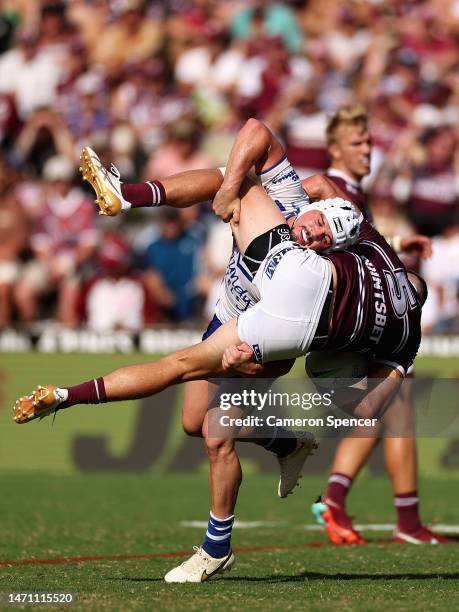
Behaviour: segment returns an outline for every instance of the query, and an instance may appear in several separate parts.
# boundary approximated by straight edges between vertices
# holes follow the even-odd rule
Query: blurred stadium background
[[[200,441],[185,439],[180,429],[180,390],[135,405],[75,410],[50,427],[47,422],[17,429],[9,420],[13,398],[48,380],[71,384],[127,363],[149,359],[196,341],[212,312],[215,292],[227,261],[231,242],[228,228],[213,218],[208,203],[177,212],[140,209],[119,218],[98,218],[90,190],[77,178],[78,156],[83,144],[95,148],[107,164],[113,162],[127,181],[151,179],[186,170],[224,165],[235,134],[250,115],[264,120],[281,136],[291,161],[302,176],[326,170],[328,163],[325,142],[326,118],[343,104],[359,102],[368,108],[373,145],[372,170],[364,185],[377,225],[389,234],[425,233],[434,238],[434,257],[424,263],[412,260],[429,282],[430,295],[424,318],[424,338],[417,372],[444,378],[459,374],[459,301],[459,4],[457,0],[383,1],[292,0],[288,2],[220,0],[4,0],[0,4],[0,299],[1,403],[0,476],[9,500],[4,506],[5,558],[95,553],[81,513],[74,523],[84,536],[57,544],[58,533],[40,515],[55,509],[65,534],[70,524],[62,507],[83,498],[86,485],[89,499],[109,510],[94,491],[116,491],[109,472],[148,472],[150,481],[122,476],[121,486],[148,505],[145,490],[160,491],[150,507],[152,515],[172,512],[166,494],[175,482],[187,502],[172,511],[173,520],[201,518],[207,507],[204,473],[192,477],[203,497],[197,498],[178,473],[204,467]],[[451,485],[459,470],[459,441],[452,436],[420,441],[420,464],[427,520],[459,522],[449,502],[454,498]],[[367,487],[356,487],[353,497],[363,520],[393,521],[388,484],[383,479],[381,462],[376,457],[364,476]],[[331,441],[311,464],[312,484],[281,519],[292,524],[310,521],[305,510],[324,480],[334,446]],[[271,490],[265,492],[249,477],[267,506],[252,513],[248,497],[241,500],[242,518],[280,519],[280,511],[269,509]],[[25,496],[22,487],[32,489],[26,511],[40,527],[43,539],[18,530],[16,513]],[[145,540],[143,531],[130,539],[130,551],[169,550],[159,534]],[[105,533],[93,539],[98,551],[123,552],[123,538]],[[243,448],[246,472],[271,471],[262,454]],[[174,549],[197,543],[179,529]],[[376,511],[369,503],[371,489],[376,499],[388,498]],[[95,472],[93,481],[82,481],[79,473]],[[298,530],[292,540],[304,537]]]

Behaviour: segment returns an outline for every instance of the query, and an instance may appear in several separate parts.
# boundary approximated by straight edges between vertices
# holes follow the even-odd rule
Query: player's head
[[[354,244],[358,240],[361,217],[351,203],[341,198],[332,198],[303,206],[297,217],[289,221],[292,236],[295,241],[302,246],[317,251],[343,250]]]
[[[420,275],[413,271],[408,271],[407,275],[410,283],[415,290],[421,307],[422,307],[427,299],[428,295],[428,288],[425,280]]]
[[[343,106],[329,119],[326,131],[327,147],[332,167],[341,170],[355,180],[359,181],[370,172],[371,150],[371,141],[368,126],[368,117],[365,109],[361,104],[352,106]]]

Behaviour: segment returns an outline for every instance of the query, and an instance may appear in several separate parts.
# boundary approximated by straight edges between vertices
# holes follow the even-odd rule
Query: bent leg
[[[248,247],[257,237],[278,226],[286,223],[285,219],[273,200],[269,197],[262,187],[249,179],[245,179],[240,189],[241,209],[239,224],[230,223],[238,247],[243,255]]]
[[[386,432],[384,444],[386,467],[393,486],[394,495],[403,494],[417,490],[417,456],[415,434],[415,419],[412,392],[412,377],[408,377],[404,380],[400,390],[392,402],[390,407],[384,416],[383,421]]]
[[[221,326],[210,338],[201,343],[168,356],[156,362],[121,368],[105,376],[70,387],[59,387],[52,385],[38,386],[31,395],[21,397],[15,402],[13,419],[20,424],[46,416],[62,408],[68,408],[77,404],[95,404],[121,400],[140,399],[157,393],[172,385],[213,376],[225,376],[222,366],[222,355],[227,346],[240,343],[234,319]]]
[[[234,446],[235,438],[214,438],[210,436],[208,419],[210,418],[207,413],[203,427],[203,431],[207,453],[209,460],[209,481],[211,496],[211,510],[214,515],[220,517],[225,517],[233,514],[236,503],[239,488],[242,481],[242,472],[239,460]]]
[[[216,169],[210,169],[208,170],[193,170],[175,174],[161,180],[166,196],[166,204],[176,208],[185,208],[204,201],[213,200],[223,181],[223,176],[220,170]]]
[[[332,466],[332,473],[338,473],[343,474],[352,480],[356,477],[378,443],[377,437],[350,437],[342,440],[336,450]]]
[[[207,381],[203,380],[189,381],[185,384],[182,411],[182,426],[185,433],[190,436],[203,437],[202,430],[209,404],[215,395],[218,387]]]
[[[398,495],[403,494],[417,490],[417,455],[416,442],[415,438],[409,437],[407,438],[386,438],[384,444],[384,449],[386,468],[392,484],[394,495]]]

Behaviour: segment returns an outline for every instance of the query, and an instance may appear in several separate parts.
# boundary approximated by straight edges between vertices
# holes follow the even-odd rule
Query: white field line
[[[282,522],[258,521],[241,521],[236,520],[234,524],[235,528],[245,529],[262,528],[269,528],[291,526],[291,524]],[[353,527],[360,531],[394,531],[395,524],[382,523],[384,524],[357,524]],[[459,534],[459,525],[436,524],[431,526],[433,530],[439,533]],[[185,527],[206,529],[208,524],[206,521],[198,521],[180,521],[178,525]],[[306,524],[301,526],[305,531],[323,531],[323,527],[317,524]]]

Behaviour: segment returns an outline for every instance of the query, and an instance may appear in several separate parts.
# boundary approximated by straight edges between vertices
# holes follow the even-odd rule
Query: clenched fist
[[[253,352],[250,346],[245,343],[237,346],[232,345],[226,348],[223,354],[222,363],[223,369],[228,372],[231,371],[249,376],[257,373],[260,369],[260,365],[253,362],[252,360]]]
[[[212,206],[214,212],[218,216],[225,222],[233,221],[236,226],[239,222],[241,206],[240,198],[232,192],[222,187],[215,196]]]

